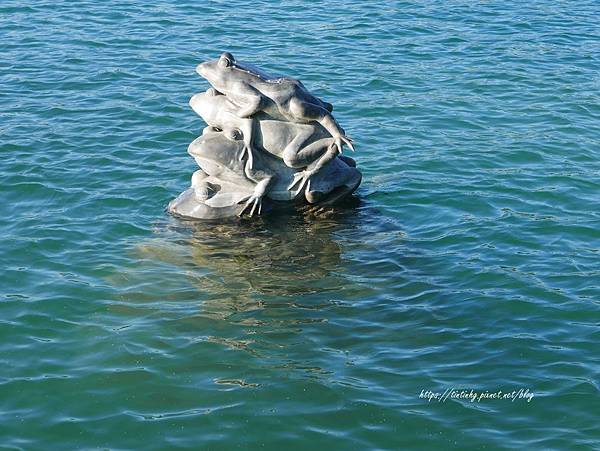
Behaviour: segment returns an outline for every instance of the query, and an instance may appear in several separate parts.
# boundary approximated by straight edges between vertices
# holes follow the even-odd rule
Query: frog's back
[[[292,99],[298,99],[302,101],[318,105],[331,111],[332,107],[315,96],[297,79],[290,77],[273,75],[266,72],[249,63],[241,62],[233,60],[229,63],[235,71],[238,72],[237,78],[251,85],[276,104],[280,108]]]
[[[302,86],[303,87],[300,81],[290,77],[270,74],[249,63],[242,63],[235,61],[235,69],[242,72],[246,73],[249,77],[253,78],[256,82],[274,85]]]

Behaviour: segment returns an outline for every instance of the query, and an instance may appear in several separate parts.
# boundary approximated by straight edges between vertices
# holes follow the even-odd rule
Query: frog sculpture
[[[199,219],[217,219],[244,215],[253,216],[287,204],[305,203],[323,205],[330,205],[351,194],[359,185],[362,177],[353,160],[341,154],[344,144],[353,150],[353,145],[331,113],[334,107],[310,93],[301,82],[290,78],[269,76],[251,65],[237,62],[230,53],[223,53],[219,59],[200,64],[196,71],[211,83],[212,88],[191,98],[190,106],[207,124],[200,137],[193,141],[188,150],[201,168],[192,175],[191,187],[170,203],[168,209],[175,216]]]

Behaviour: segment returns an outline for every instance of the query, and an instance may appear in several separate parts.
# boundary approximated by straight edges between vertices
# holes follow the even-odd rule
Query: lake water
[[[600,10],[596,1],[301,2],[184,1],[3,1],[0,5],[0,262],[0,449],[279,449],[384,450],[417,449],[599,449],[600,443],[600,304]],[[335,105],[336,117],[355,142],[364,181],[351,202],[317,217],[299,211],[216,226],[174,220],[165,211],[166,204],[187,187],[196,165],[185,150],[204,126],[186,102],[209,85],[194,72],[195,65],[225,51],[268,70],[300,78],[313,92]],[[493,399],[498,390],[515,397]],[[463,389],[479,399],[459,396]]]

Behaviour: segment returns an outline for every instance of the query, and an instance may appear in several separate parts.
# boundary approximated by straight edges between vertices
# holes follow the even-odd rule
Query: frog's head
[[[212,125],[219,120],[220,112],[234,111],[234,107],[230,103],[225,95],[222,94],[213,88],[209,88],[206,92],[200,93],[195,95],[190,99],[189,104],[194,111],[208,124]]]
[[[224,52],[218,59],[209,61],[199,64],[196,68],[196,72],[211,83],[214,87],[218,89],[224,85],[230,77],[230,74],[235,65],[235,59],[232,54],[228,52]]]
[[[233,140],[238,140],[243,138],[237,122],[237,117],[235,114],[236,108],[227,97],[213,88],[209,88],[206,92],[200,93],[195,95],[190,99],[189,103],[193,110],[215,131],[223,131],[228,139]]]

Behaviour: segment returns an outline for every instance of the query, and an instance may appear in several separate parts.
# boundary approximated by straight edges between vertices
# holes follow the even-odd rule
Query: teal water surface
[[[209,450],[600,449],[599,354],[600,276],[600,7],[593,1],[304,2],[300,1],[29,1],[3,0],[0,4],[0,262],[0,449],[205,449]],[[365,178],[352,202],[318,216],[297,212],[248,221],[209,225],[177,221],[164,211],[168,202],[187,187],[195,165],[185,149],[204,126],[187,105],[190,96],[209,87],[194,71],[195,65],[226,51],[266,69],[299,78],[316,94],[335,105],[336,117],[357,145],[356,158]],[[450,397],[451,389],[479,394],[521,393],[514,399]],[[427,393],[447,393],[443,401],[426,398]]]

